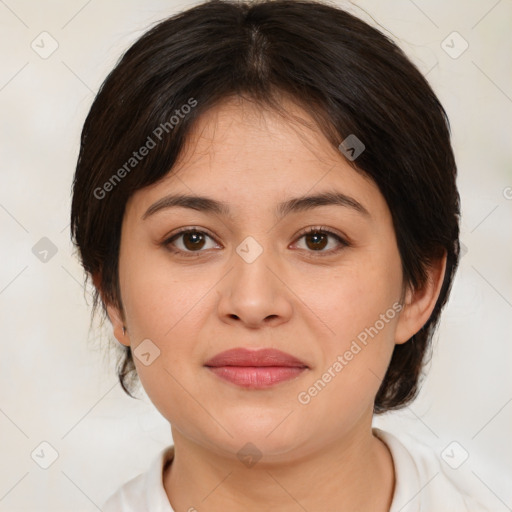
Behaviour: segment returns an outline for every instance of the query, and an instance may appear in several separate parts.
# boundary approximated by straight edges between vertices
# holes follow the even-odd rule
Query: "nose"
[[[293,295],[283,278],[284,273],[280,268],[279,263],[273,253],[269,250],[264,250],[254,260],[245,257],[243,252],[235,253],[230,261],[233,263],[233,268],[219,284],[216,290],[219,296],[218,309],[219,316],[223,322],[234,324],[242,324],[247,327],[254,329],[266,326],[276,326],[288,321],[291,317],[293,310],[292,299]]]

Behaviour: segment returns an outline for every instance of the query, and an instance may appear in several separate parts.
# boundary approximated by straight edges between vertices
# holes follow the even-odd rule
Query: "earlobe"
[[[101,287],[101,274],[94,274],[92,277],[94,285],[100,293],[101,299],[105,305],[109,319],[113,327],[113,332],[116,339],[122,344],[128,346],[130,345],[129,338],[126,332],[125,324],[123,316],[117,307],[106,301]]]
[[[397,326],[395,333],[395,344],[402,344],[406,342],[423,327],[430,317],[438,299],[444,279],[446,268],[446,251],[443,256],[432,262],[431,266],[427,270],[427,279],[424,285],[419,289],[408,288],[405,297],[403,310],[401,311]]]
[[[129,338],[127,334],[123,319],[118,309],[110,304],[106,305],[108,315],[113,327],[114,335],[119,342],[124,345],[128,346],[130,345]]]

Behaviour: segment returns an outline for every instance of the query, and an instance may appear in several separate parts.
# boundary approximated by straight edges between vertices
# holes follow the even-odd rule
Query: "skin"
[[[389,208],[375,183],[359,174],[317,130],[307,128],[247,102],[231,98],[202,116],[172,173],[158,183],[136,192],[127,203],[122,229],[119,268],[122,310],[108,304],[107,308],[117,340],[133,349],[148,338],[161,352],[147,367],[135,356],[136,369],[149,398],[170,423],[175,449],[174,461],[163,476],[164,488],[175,511],[258,511],[262,510],[297,511],[389,511],[395,480],[392,458],[386,446],[371,433],[373,403],[396,343],[404,343],[427,322],[440,291],[446,260],[438,260],[429,271],[429,280],[421,290],[410,290],[403,281],[400,258]],[[264,390],[243,389],[220,379],[203,365],[214,354],[236,347],[259,348],[274,347],[305,361],[309,368],[297,377]],[[404,306],[307,405],[298,402],[298,393],[306,391],[349,349],[352,341],[397,302]],[[325,191],[339,191],[355,199],[367,210],[368,216],[348,206],[328,205],[289,214],[278,221],[273,212],[278,202]],[[142,220],[147,208],[168,194],[180,192],[207,196],[228,203],[233,218],[181,207],[163,209]],[[264,251],[249,264],[235,250],[248,235],[254,238]],[[165,245],[170,236],[183,227],[207,231],[203,246],[196,250],[186,234]],[[255,445],[263,457],[251,468],[243,464],[236,454],[248,441]],[[307,227],[323,227],[347,240],[346,246],[331,235],[321,244],[300,232]],[[285,108],[313,123],[305,112],[289,101]]]

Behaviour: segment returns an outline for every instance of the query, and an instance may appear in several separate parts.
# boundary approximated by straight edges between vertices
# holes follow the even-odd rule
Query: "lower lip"
[[[257,367],[225,366],[222,367],[208,367],[214,374],[223,379],[244,388],[260,389],[267,388],[279,383],[295,378],[307,368],[303,367],[281,367],[277,366],[267,367]]]

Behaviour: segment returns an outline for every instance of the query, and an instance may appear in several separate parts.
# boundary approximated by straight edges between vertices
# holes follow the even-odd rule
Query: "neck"
[[[393,462],[387,446],[372,434],[370,421],[367,429],[354,431],[340,440],[322,445],[322,449],[301,457],[291,458],[285,463],[265,463],[261,460],[251,467],[245,467],[235,455],[227,453],[222,455],[192,441],[173,428],[175,455],[172,463],[164,475],[164,487],[174,510],[187,511],[227,512],[243,510],[249,512],[267,510],[270,503],[273,509],[282,512],[295,512],[301,508],[307,510],[334,510],[388,512],[392,501],[394,482]]]

